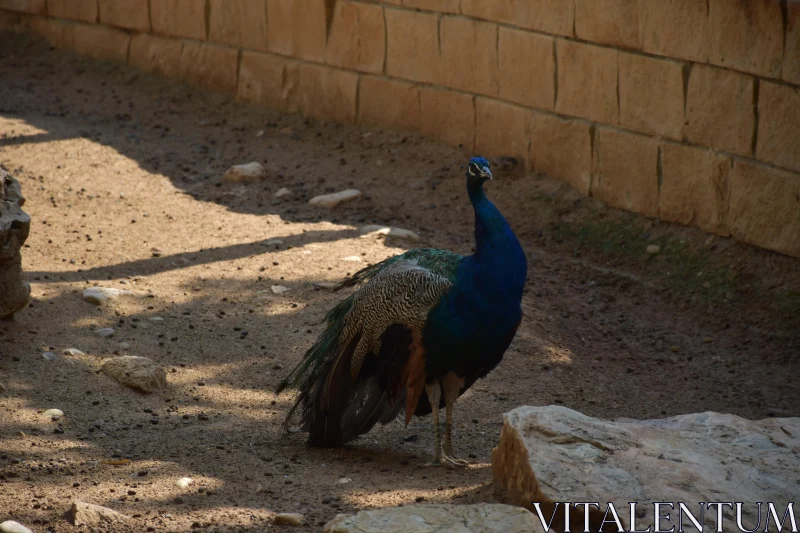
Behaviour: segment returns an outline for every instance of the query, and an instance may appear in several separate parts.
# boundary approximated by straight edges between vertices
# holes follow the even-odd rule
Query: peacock
[[[521,299],[527,275],[527,260],[519,242],[505,218],[486,196],[482,185],[492,178],[489,162],[481,156],[469,160],[466,173],[468,195],[475,212],[475,253],[465,256],[438,249],[414,249],[363,269],[341,282],[336,288],[360,287],[326,314],[326,328],[290,374],[279,385],[276,394],[287,388],[299,389],[298,399],[286,417],[286,429],[299,408],[300,430],[309,432],[308,445],[320,447],[338,447],[369,431],[377,423],[387,424],[405,410],[406,427],[413,416],[432,415],[436,447],[431,465],[463,468],[467,463],[454,456],[452,435],[454,406],[458,398],[478,379],[485,376],[500,363],[522,319]],[[445,408],[446,425],[443,446],[440,431],[440,409]]]

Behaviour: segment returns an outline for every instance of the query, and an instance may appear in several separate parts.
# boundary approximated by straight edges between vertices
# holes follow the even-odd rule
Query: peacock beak
[[[492,173],[491,172],[488,167],[482,167],[481,172],[482,177],[483,177],[489,180],[493,179]]]

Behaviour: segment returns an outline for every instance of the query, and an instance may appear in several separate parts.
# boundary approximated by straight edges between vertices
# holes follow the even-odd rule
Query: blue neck
[[[480,279],[476,281],[497,287],[499,285],[508,290],[521,294],[527,275],[527,260],[518,240],[500,211],[490,202],[486,196],[481,183],[468,182],[468,193],[475,212],[475,236],[476,250],[470,259],[477,265]]]

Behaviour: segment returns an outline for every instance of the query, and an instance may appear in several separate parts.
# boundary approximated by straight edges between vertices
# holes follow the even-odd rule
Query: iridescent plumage
[[[412,250],[361,270],[337,288],[360,287],[327,313],[327,327],[291,374],[278,386],[278,393],[288,386],[301,391],[286,421],[300,408],[300,428],[309,432],[310,445],[338,446],[366,432],[379,422],[388,423],[404,409],[406,424],[412,416],[433,413],[436,436],[435,463],[451,466],[464,464],[452,457],[452,408],[458,396],[497,365],[512,340],[521,319],[520,301],[527,272],[525,255],[505,219],[484,194],[482,184],[491,177],[487,160],[473,157],[467,171],[468,192],[475,211],[476,252],[468,257],[437,249]],[[447,408],[447,430],[442,454],[438,425],[439,408]]]

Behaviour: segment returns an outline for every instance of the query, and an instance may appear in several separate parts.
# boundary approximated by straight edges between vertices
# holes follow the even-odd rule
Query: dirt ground
[[[384,223],[417,231],[426,245],[470,254],[473,217],[461,169],[471,154],[407,134],[367,130],[276,114],[110,64],[92,63],[7,34],[0,37],[0,162],[20,180],[33,223],[23,257],[32,303],[11,322],[0,322],[0,464],[0,520],[14,519],[38,531],[75,531],[62,517],[73,498],[110,507],[133,517],[129,531],[260,531],[272,529],[274,512],[303,512],[308,522],[293,531],[316,531],[338,513],[409,503],[503,501],[491,484],[490,457],[502,424],[502,414],[519,405],[562,404],[592,416],[650,418],[711,410],[751,418],[800,416],[800,261],[770,252],[610,209],[548,178],[498,167],[487,192],[508,218],[529,255],[529,281],[523,303],[525,319],[501,366],[464,395],[456,408],[456,450],[472,464],[463,472],[422,467],[434,447],[429,417],[379,428],[342,450],[306,448],[302,434],[283,435],[280,423],[293,397],[271,393],[320,332],[322,315],[341,296],[316,287],[407,249],[409,242],[359,237],[359,226]],[[148,356],[168,369],[169,390],[146,397],[97,373],[104,360],[118,354]],[[231,164],[261,160],[271,176],[253,185],[221,184],[221,176]],[[309,197],[348,188],[359,188],[365,195],[332,211],[307,205]],[[94,284],[136,291],[106,307],[83,301],[81,290]],[[50,407],[64,410],[64,419],[55,422],[41,414]],[[104,340],[92,331],[113,326],[117,334]],[[278,283],[292,290],[277,296],[269,288]],[[86,356],[62,355],[65,348],[80,348]],[[648,243],[662,246],[657,256],[644,252]],[[182,476],[194,479],[187,489],[175,485]],[[276,200],[274,193],[284,186],[293,192]],[[44,360],[43,350],[58,353],[56,361]]]

